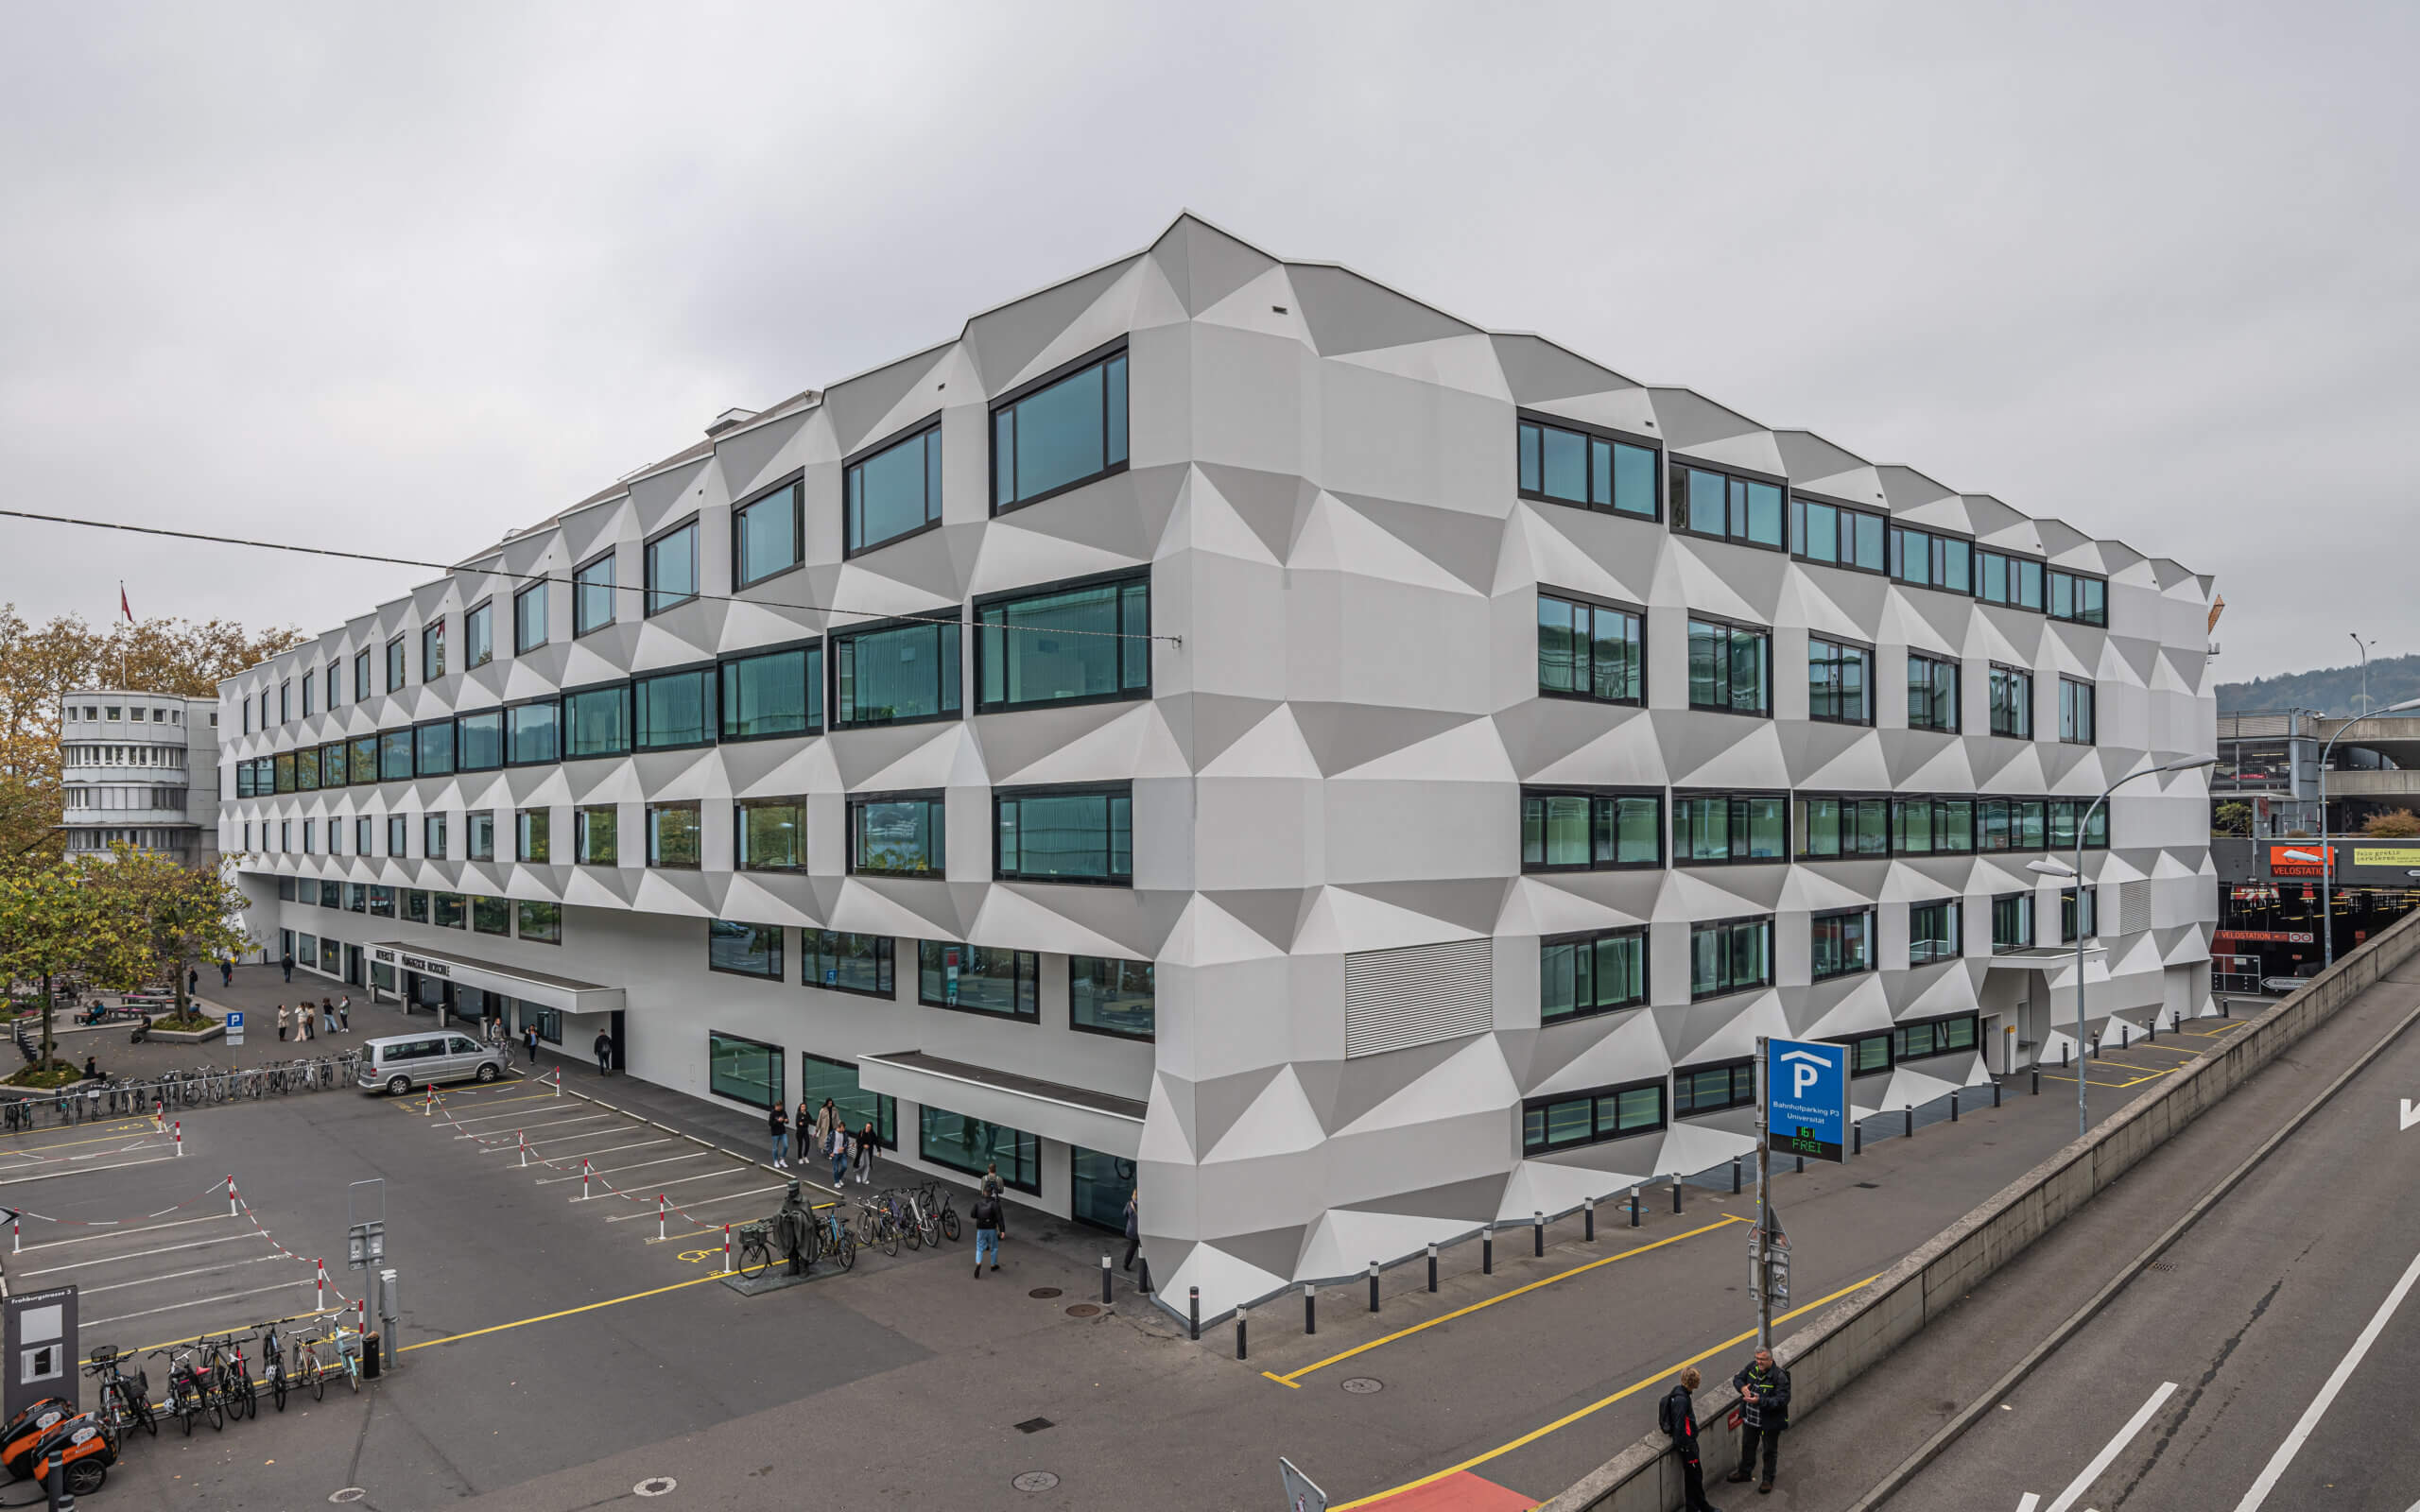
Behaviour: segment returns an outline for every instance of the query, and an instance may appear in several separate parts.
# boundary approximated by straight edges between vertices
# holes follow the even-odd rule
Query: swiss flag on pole
[[[129,623],[135,623],[122,581],[121,584],[121,610]]]

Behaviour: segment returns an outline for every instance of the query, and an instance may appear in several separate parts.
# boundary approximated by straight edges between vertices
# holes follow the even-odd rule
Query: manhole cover
[[[1028,1296],[1033,1298],[1042,1299],[1054,1298],[1063,1295],[1061,1289],[1056,1287],[1039,1287],[1029,1291]]]
[[[1011,1483],[1013,1488],[1022,1492],[1040,1492],[1054,1488],[1059,1483],[1059,1477],[1054,1473],[1046,1471],[1028,1471],[1014,1477]]]
[[[326,1500],[332,1503],[348,1503],[361,1500],[366,1496],[366,1488],[354,1486],[342,1488],[331,1494]]]
[[[1078,1303],[1064,1309],[1067,1315],[1078,1317],[1089,1317],[1098,1314],[1100,1311],[1098,1304],[1085,1303]]]
[[[655,1497],[666,1494],[676,1488],[677,1481],[670,1477],[658,1476],[648,1478],[635,1484],[631,1490],[640,1497]]]
[[[1374,1394],[1383,1390],[1383,1383],[1374,1378],[1363,1377],[1346,1378],[1341,1383],[1342,1389],[1350,1394]]]

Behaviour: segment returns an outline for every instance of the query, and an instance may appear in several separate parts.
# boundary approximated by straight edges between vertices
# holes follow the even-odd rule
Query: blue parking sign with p
[[[1848,1047],[1841,1044],[1769,1039],[1765,1074],[1768,1148],[1772,1152],[1834,1161],[1841,1161],[1848,1125]]]

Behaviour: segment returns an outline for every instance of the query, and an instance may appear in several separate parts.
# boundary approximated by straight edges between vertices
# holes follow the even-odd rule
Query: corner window
[[[491,811],[474,810],[465,814],[465,859],[475,862],[491,862],[494,861],[495,822],[494,816]]]
[[[550,809],[544,807],[518,809],[515,814],[515,851],[517,860],[526,864],[547,864],[550,859]]]
[[[491,663],[493,654],[493,602],[486,600],[464,612],[465,671]]]
[[[1699,924],[1691,926],[1691,999],[1702,1000],[1730,993],[1770,987],[1773,982],[1772,917],[1760,917]]]
[[[2031,672],[1995,663],[1989,667],[1990,731],[1992,735],[2029,740],[2032,738],[2033,679]]]
[[[709,1088],[711,1093],[766,1110],[784,1106],[786,1100],[783,1073],[783,1053],[780,1047],[747,1039],[708,1031]]]
[[[1644,928],[1630,928],[1545,938],[1541,942],[1541,1022],[1545,1023],[1646,1005],[1648,936]]]
[[[1131,784],[1096,788],[995,788],[995,879],[1131,885],[1132,876]]]
[[[849,870],[853,873],[900,875],[939,875],[945,871],[945,798],[940,791],[856,796],[848,799],[849,835]]]
[[[1784,545],[1784,486],[1777,482],[1744,476],[1675,461],[1667,469],[1672,526],[1685,533],[1781,550]]]
[[[996,515],[1128,468],[1127,352],[1120,349],[1015,392],[992,409],[993,512]]]
[[[1517,486],[1521,497],[1653,519],[1658,515],[1656,481],[1658,448],[1617,438],[1614,433],[1525,418],[1517,422]]]
[[[1688,621],[1689,651],[1689,705],[1692,709],[1766,716],[1771,715],[1769,630],[1694,617]]]
[[[735,589],[744,589],[796,567],[803,561],[803,479],[796,475],[738,506],[732,510],[733,583]]]
[[[549,698],[510,706],[507,710],[508,765],[518,765],[551,764],[562,760],[560,703],[557,699]]]
[[[2062,677],[2059,686],[2060,739],[2065,743],[2089,746],[2095,744],[2097,692],[2095,684]]]
[[[801,870],[805,865],[805,801],[800,797],[740,799],[735,803],[735,868],[739,870]]]
[[[2062,942],[2071,944],[2081,940],[2099,936],[2097,901],[2099,888],[2087,885],[2080,889],[2072,887],[2062,890],[2061,898]]]
[[[1142,576],[977,601],[975,607],[977,709],[982,712],[1150,696],[1150,578]]]
[[[562,944],[562,912],[560,904],[549,902],[526,900],[517,902],[515,905],[518,936],[526,941],[537,943]]]
[[[1960,900],[1948,899],[1910,905],[1909,964],[1912,967],[1954,959],[1962,954],[1962,911]]]
[[[504,765],[504,713],[496,708],[482,712],[458,715],[456,719],[456,759],[458,770],[467,772],[497,770]]]
[[[1789,797],[1784,794],[1675,793],[1673,799],[1673,860],[1679,866],[1737,862],[1786,861],[1789,857]]]
[[[1029,1022],[1038,1020],[1038,954],[1030,952],[1004,950],[943,941],[918,941],[918,1002],[923,1005],[994,1014]]]
[[[1069,1024],[1075,1030],[1150,1041],[1155,1036],[1154,966],[1150,961],[1073,956],[1069,960]]]
[[[895,996],[893,938],[885,936],[810,929],[802,930],[803,980],[805,985],[890,1000]]]
[[[715,668],[706,666],[633,679],[634,747],[639,750],[670,749],[713,744],[716,735]]]
[[[2100,627],[2106,627],[2106,583],[2104,579],[2054,570],[2048,573],[2048,613],[2051,618]]]
[[[627,755],[632,748],[631,684],[616,683],[567,692],[562,698],[563,753],[565,761]]]
[[[1874,971],[1874,911],[1868,908],[1814,914],[1810,919],[1810,980],[1819,981]]]
[[[1910,652],[1908,661],[1908,721],[1910,728],[1956,734],[1960,728],[1960,662]]]
[[[645,615],[653,616],[697,598],[700,589],[698,575],[698,524],[693,519],[648,541],[644,549],[645,593]]]
[[[1892,799],[1884,797],[1857,797],[1801,794],[1792,799],[1798,858],[1815,860],[1890,855],[1892,849]]]
[[[615,804],[579,807],[575,812],[576,863],[586,866],[618,866],[617,828],[618,809]]]
[[[822,647],[818,644],[728,660],[720,664],[720,738],[727,742],[806,734],[822,729]]]
[[[2045,563],[2038,559],[2014,557],[1994,551],[1979,550],[1975,554],[1976,597],[1985,602],[2039,612],[2044,610]]]
[[[443,677],[445,670],[444,648],[444,621],[441,618],[424,627],[421,638],[423,682],[432,681]]]
[[[1992,904],[1993,950],[1996,954],[2031,949],[2034,943],[2034,895],[2029,891],[1996,896]]]
[[[1032,1194],[1040,1194],[1039,1143],[1034,1134],[967,1116],[927,1104],[920,1107],[919,1159],[977,1176],[994,1166],[1007,1187]]]
[[[1971,593],[1972,544],[1968,540],[1893,525],[1889,532],[1889,574],[1896,580],[1913,586],[1927,587],[1962,594]]]
[[[451,720],[441,720],[414,727],[414,775],[420,777],[445,776],[454,774],[456,765],[455,728]]]
[[[701,847],[700,807],[697,801],[651,803],[646,807],[647,866],[658,868],[696,869],[700,866]]]
[[[1523,1154],[1533,1155],[1658,1131],[1666,1127],[1666,1083],[1660,1079],[1526,1100],[1523,1106]]]
[[[1872,695],[1874,652],[1869,648],[1819,638],[1809,640],[1809,718],[1818,721],[1869,726],[1875,721]]]
[[[838,634],[831,638],[835,666],[834,724],[839,728],[959,718],[960,709],[959,630],[956,610],[942,610],[925,619]]]
[[[1606,702],[1638,705],[1644,702],[1645,662],[1644,657],[1645,624],[1642,612],[1560,597],[1541,592],[1537,599],[1539,692],[1544,696],[1579,697]]]
[[[1801,559],[1879,574],[1885,570],[1887,520],[1882,515],[1795,496],[1791,501],[1791,553]]]
[[[1753,1106],[1755,1101],[1755,1076],[1753,1057],[1674,1069],[1673,1075],[1675,1116],[1695,1116],[1722,1111],[1732,1108]]]
[[[1520,795],[1522,862],[1524,871],[1606,869],[1663,865],[1661,790],[1523,789]]]
[[[877,547],[940,525],[942,507],[942,434],[938,416],[908,437],[882,441],[844,462],[844,558]]]
[[[400,691],[406,684],[406,649],[404,637],[398,636],[386,644],[386,691],[391,694]]]
[[[574,633],[576,638],[615,623],[616,555],[609,550],[606,554],[576,570],[573,575]]]
[[[447,832],[446,816],[440,814],[424,815],[424,833],[423,856],[427,859],[444,859],[447,855]]]
[[[710,971],[778,981],[784,979],[783,933],[781,926],[750,924],[719,919],[708,919],[708,963]]]
[[[542,581],[519,592],[513,598],[515,636],[514,646],[516,655],[525,654],[545,644],[549,639],[547,592],[549,585]]]

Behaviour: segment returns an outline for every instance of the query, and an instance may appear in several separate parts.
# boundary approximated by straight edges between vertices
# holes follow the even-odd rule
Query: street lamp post
[[[2078,818],[2076,832],[2076,856],[2073,866],[2047,859],[2029,863],[2029,869],[2048,875],[2071,877],[2076,885],[2078,913],[2074,962],[2076,999],[2076,1071],[2078,1126],[2080,1139],[2088,1131],[2085,1040],[2086,1009],[2084,965],[2086,933],[2082,924],[2082,896],[2084,844],[2093,814],[2104,806],[2117,789],[2138,778],[2210,767],[2216,765],[2215,756],[2178,761],[2136,770],[2110,784]]]
[[[2367,693],[2366,667],[2368,651],[2376,644],[2374,640],[2366,641],[2357,632],[2347,632],[2356,642],[2360,663],[2360,716],[2365,717],[2370,711],[2370,700]]]
[[[2320,926],[2324,942],[2324,968],[2333,965],[2333,934],[2332,891],[2333,856],[2326,792],[2329,754],[2334,745],[2355,721],[2345,720],[2324,745],[2318,773],[2322,825],[2321,844],[2319,849],[2323,886],[2323,907]],[[2379,716],[2420,708],[2420,699],[2416,697],[2377,712]],[[2363,700],[2366,709],[2367,698],[2364,691]]]

